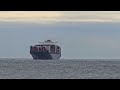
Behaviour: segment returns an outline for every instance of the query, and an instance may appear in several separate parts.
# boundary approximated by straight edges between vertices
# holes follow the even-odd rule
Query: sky
[[[16,57],[20,58],[24,57],[28,58],[32,58],[30,54],[29,53],[29,47],[32,45],[38,44],[38,42],[50,39],[53,41],[57,41],[59,46],[61,46],[62,50],[62,59],[120,59],[120,11],[0,11],[0,57]]]

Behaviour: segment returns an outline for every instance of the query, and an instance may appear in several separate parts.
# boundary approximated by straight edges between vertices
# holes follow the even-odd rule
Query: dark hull
[[[40,59],[44,60],[42,59],[47,60],[52,60],[53,59],[50,53],[48,52],[30,52],[30,53],[32,56],[34,60]]]

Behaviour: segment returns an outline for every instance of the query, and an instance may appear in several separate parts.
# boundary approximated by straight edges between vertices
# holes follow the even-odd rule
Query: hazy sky
[[[62,57],[60,58],[120,58],[120,12],[118,11],[89,11],[38,11],[0,11],[0,57],[28,57],[32,58],[30,54],[29,53],[29,46],[32,45],[36,44],[40,41],[44,41],[45,40],[50,39],[54,41],[58,41],[58,44],[61,46],[62,50]]]

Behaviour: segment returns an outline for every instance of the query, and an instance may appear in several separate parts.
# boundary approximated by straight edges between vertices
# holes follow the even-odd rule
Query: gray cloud
[[[33,12],[27,11],[4,11],[6,12],[1,11],[0,14],[0,21],[5,22],[23,22],[32,23],[30,22],[37,23],[49,23],[64,22],[120,22],[120,12],[118,11],[114,12],[116,11],[105,11],[107,12],[103,11],[48,11],[50,12],[44,11],[31,11]]]

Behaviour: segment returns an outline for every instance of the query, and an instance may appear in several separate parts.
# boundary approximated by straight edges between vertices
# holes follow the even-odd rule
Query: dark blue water
[[[94,60],[90,59],[91,60],[85,59],[81,60],[77,59],[52,60],[45,60],[47,61],[41,60],[37,60],[37,61],[30,59],[10,58],[2,59],[1,57],[0,62],[0,79],[120,79],[120,60],[115,59],[107,60],[103,59],[99,60],[98,59]]]

